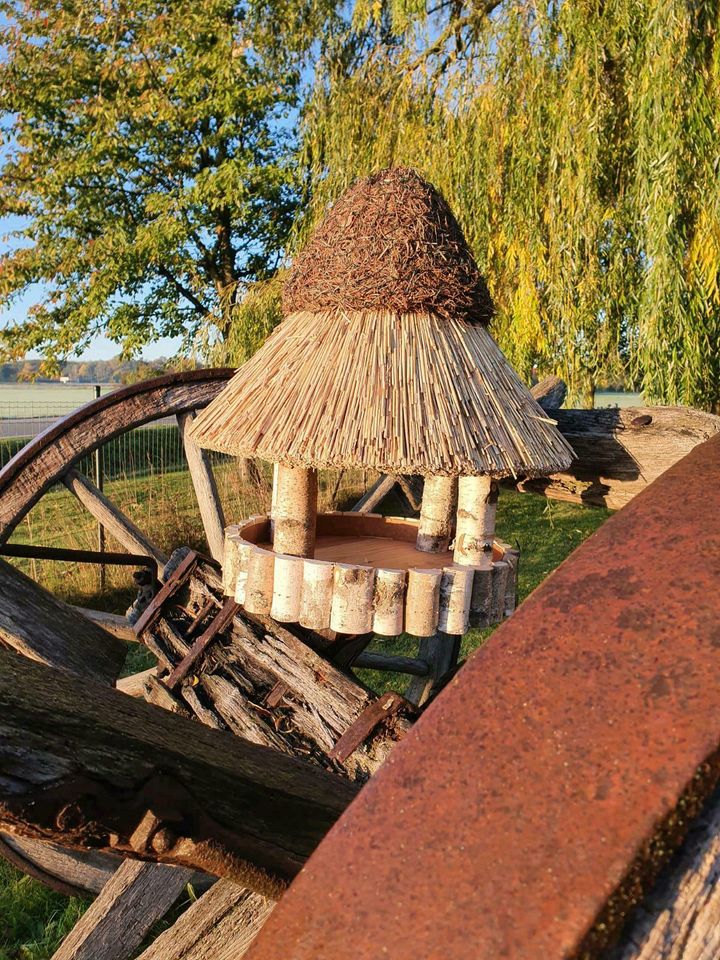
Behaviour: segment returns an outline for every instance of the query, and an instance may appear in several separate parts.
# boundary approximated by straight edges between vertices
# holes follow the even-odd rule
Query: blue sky
[[[42,300],[44,287],[38,285],[29,290],[8,309],[0,309],[0,326],[6,327],[25,319],[28,308]],[[93,360],[114,358],[120,351],[120,346],[102,335],[96,338],[88,349],[78,357],[72,356],[67,359]],[[161,357],[172,357],[178,350],[181,343],[181,337],[175,338],[162,338],[144,348],[140,356],[142,359],[150,361]],[[5,239],[7,234],[23,225],[22,221],[16,217],[0,218],[0,256],[18,245]],[[36,353],[30,352],[28,358],[33,359],[37,357]]]

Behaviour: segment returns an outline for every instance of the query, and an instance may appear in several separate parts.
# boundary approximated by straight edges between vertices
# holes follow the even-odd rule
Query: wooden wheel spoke
[[[166,557],[123,512],[92,483],[74,468],[63,477],[64,484],[77,498],[82,504],[115,538],[128,552],[142,554],[154,557],[161,572],[167,561]]]
[[[187,428],[196,414],[189,412],[177,414],[177,420],[194,489],[203,525],[212,557],[222,563],[224,544],[225,519],[208,453],[192,441],[187,434]]]
[[[107,632],[112,634],[118,638],[130,642],[136,642],[137,638],[131,625],[125,616],[106,612],[79,606],[73,606],[73,609],[92,622],[104,628]]]
[[[125,860],[53,956],[53,960],[126,960],[135,953],[154,923],[161,919],[170,908],[192,876],[192,870],[136,861]]]
[[[138,960],[204,960],[211,957],[215,960],[238,960],[244,956],[273,909],[275,902],[226,880],[220,880],[194,904],[140,956]]]

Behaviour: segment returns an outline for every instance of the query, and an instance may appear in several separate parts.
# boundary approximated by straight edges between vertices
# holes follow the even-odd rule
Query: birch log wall
[[[438,629],[450,633],[465,633],[468,624],[482,627],[499,622],[514,609],[518,551],[508,544],[493,539],[496,485],[485,478],[462,478],[471,481],[468,505],[474,511],[460,564],[467,569],[455,571],[451,552],[438,555],[439,568],[377,566],[276,555],[265,546],[270,534],[270,518],[255,517],[226,529],[224,561],[223,591],[252,614],[269,615],[282,622],[297,622],[314,631],[332,630],[347,634],[375,633],[380,636],[395,636],[404,631],[418,637],[431,637]],[[325,536],[338,538],[366,536],[385,543],[388,557],[395,556],[394,549],[405,548],[398,555],[410,559],[423,521],[385,517],[378,514],[331,513],[318,515],[319,544]]]

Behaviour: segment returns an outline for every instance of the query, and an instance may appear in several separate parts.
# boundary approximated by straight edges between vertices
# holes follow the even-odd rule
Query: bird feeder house
[[[411,169],[392,169],[357,183],[334,205],[292,267],[283,292],[284,321],[192,425],[193,439],[203,447],[275,464],[271,516],[255,517],[227,529],[224,574],[226,590],[249,611],[311,628],[349,634],[463,634],[469,626],[497,622],[513,607],[516,553],[494,539],[499,478],[551,474],[569,466],[572,450],[517,376],[486,329],[494,309],[487,288],[446,200]],[[391,475],[421,475],[425,481],[420,520],[353,513],[317,513],[318,468],[368,468]]]

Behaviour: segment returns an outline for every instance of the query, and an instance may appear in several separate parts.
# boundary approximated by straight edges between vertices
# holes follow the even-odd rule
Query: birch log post
[[[454,526],[458,484],[457,477],[431,476],[425,479],[416,546],[419,551],[431,553],[439,553],[447,551],[451,539]]]
[[[442,569],[410,569],[408,573],[408,581],[406,607],[406,631],[416,637],[428,637],[433,636],[438,626],[440,587],[442,576]]]
[[[407,577],[407,571],[399,569],[387,569],[379,568],[376,573],[375,588],[373,600],[373,614],[372,629],[373,633],[382,636],[396,636],[403,632],[404,621],[405,593]]]
[[[275,555],[272,551],[260,549],[256,547],[249,553],[247,579],[245,583],[245,595],[244,606],[249,613],[268,617],[272,608]]]
[[[475,568],[470,606],[470,626],[480,628],[487,627],[491,622],[492,591],[493,571],[492,566],[483,568]]]
[[[312,557],[314,552],[316,532],[318,487],[317,482],[317,471],[300,467],[295,467],[279,464],[275,474],[273,501],[273,548],[276,553],[286,554],[303,557]]]
[[[458,492],[457,525],[454,555],[454,562],[458,564],[485,567],[491,564],[498,494],[498,483],[485,475],[479,476],[463,476],[459,477]]]
[[[293,623],[299,621],[301,613],[303,578],[303,561],[302,557],[285,555],[276,553],[274,564],[273,593],[271,611],[271,617],[282,623]]]
[[[233,879],[275,898],[286,880],[295,875],[323,835],[354,796],[358,788],[348,781],[283,754],[207,728],[116,691],[0,650],[0,828],[10,833],[65,843],[70,846],[120,852],[131,857],[189,866]]]
[[[334,565],[327,562],[304,560],[303,567],[302,603],[299,622],[303,627],[315,631],[327,630],[330,626],[330,622],[334,577]]]
[[[466,634],[469,624],[470,608],[473,584],[474,570],[468,567],[448,567],[443,570],[440,587],[439,611],[438,628],[443,633],[460,636]]]
[[[366,634],[372,630],[373,612],[373,600],[375,569],[372,567],[338,563],[334,566],[334,578],[330,624],[330,628],[338,633],[353,634]]]
[[[236,592],[237,579],[241,562],[239,547],[243,541],[239,532],[240,524],[232,524],[225,527],[224,534],[222,568],[223,592],[225,596],[234,597]]]

